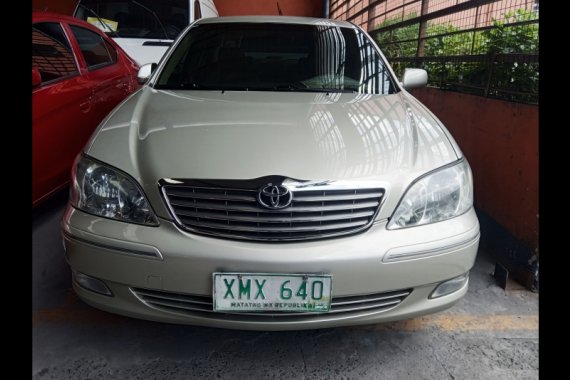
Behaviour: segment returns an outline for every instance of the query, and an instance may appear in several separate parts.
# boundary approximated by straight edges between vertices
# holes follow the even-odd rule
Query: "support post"
[[[416,57],[423,57],[424,55],[425,38],[427,33],[427,25],[428,21],[427,20],[420,22],[417,50]],[[428,14],[429,0],[422,0],[421,9],[421,16]]]

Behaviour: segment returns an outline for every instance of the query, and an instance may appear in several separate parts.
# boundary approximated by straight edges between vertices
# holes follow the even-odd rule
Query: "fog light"
[[[440,283],[431,294],[429,297],[431,299],[441,297],[452,293],[460,289],[467,284],[469,277],[469,272],[465,273],[465,274],[444,282]]]
[[[113,294],[103,281],[76,271],[73,271],[73,278],[76,283],[82,287],[88,290],[104,295],[109,296],[113,296]]]

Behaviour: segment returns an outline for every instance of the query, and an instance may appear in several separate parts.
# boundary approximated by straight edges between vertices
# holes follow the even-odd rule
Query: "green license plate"
[[[267,274],[245,273],[225,273],[215,272],[213,276],[213,299],[214,311],[233,312],[273,312],[277,311],[311,313],[321,313],[330,311],[332,285],[332,275],[298,274]]]

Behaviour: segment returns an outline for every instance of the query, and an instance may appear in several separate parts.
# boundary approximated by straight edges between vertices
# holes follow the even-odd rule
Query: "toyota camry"
[[[307,18],[246,16],[202,19],[187,27],[159,63],[141,66],[137,79],[145,85],[115,108],[100,125],[73,165],[70,201],[62,222],[66,258],[72,270],[74,290],[86,303],[109,312],[156,321],[239,329],[276,330],[317,328],[386,322],[437,312],[453,305],[465,295],[479,244],[479,224],[473,208],[473,182],[469,164],[445,126],[407,90],[427,84],[427,73],[420,69],[407,69],[399,81],[373,39],[359,27],[346,22]]]

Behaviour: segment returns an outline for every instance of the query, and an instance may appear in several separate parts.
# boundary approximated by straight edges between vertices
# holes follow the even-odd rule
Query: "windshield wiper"
[[[206,89],[205,87],[199,84],[195,83],[180,83],[178,84],[156,84],[154,85],[154,89],[167,90],[188,90],[195,89],[197,90],[202,89]]]
[[[209,86],[194,82],[190,83],[168,84],[158,85],[158,84],[154,86],[155,89],[168,90],[197,90],[220,91],[223,93],[226,91],[246,91],[250,90],[246,87],[236,87],[214,86]]]
[[[326,88],[324,89],[322,89],[321,92],[325,91],[328,93],[350,93],[354,94],[358,93],[358,90],[353,88],[336,89],[332,88],[333,89]]]
[[[358,93],[358,91],[351,89],[347,89],[325,88],[299,88],[284,86],[276,86],[272,89],[275,91],[283,91],[300,92],[323,93]]]
[[[279,84],[273,87],[273,91],[291,91],[306,92],[333,93],[355,93],[359,92],[353,88],[337,89],[339,88],[328,88],[320,87],[322,88],[314,87],[309,87],[302,82],[293,82],[295,83]]]
[[[298,83],[281,84],[271,87],[266,87],[230,86],[221,85],[209,86],[194,82],[190,83],[186,83],[155,85],[154,89],[183,90],[199,90],[220,91],[223,93],[227,91],[275,91],[325,93],[327,94],[332,93],[358,93],[357,90],[349,88],[344,89],[326,88],[309,88],[300,82]]]
[[[80,3],[79,6],[83,8],[95,16],[96,18],[100,23],[102,25],[108,29],[114,36],[118,38],[119,36],[116,32],[112,30],[112,28],[99,17],[97,13],[90,8]]]
[[[308,89],[306,85],[304,83],[300,82],[295,82],[293,83],[279,84],[273,87],[273,90],[278,91],[293,91],[304,90]]]
[[[155,12],[149,8],[142,4],[134,0],[132,0],[130,1],[136,5],[137,5],[151,13],[155,18],[158,22],[167,40],[171,39],[168,35],[164,26]]]

